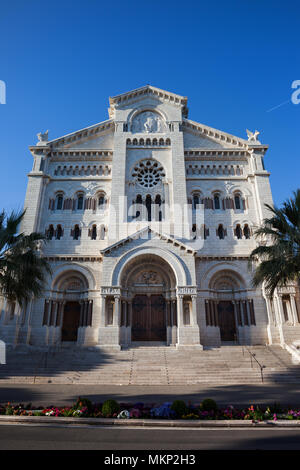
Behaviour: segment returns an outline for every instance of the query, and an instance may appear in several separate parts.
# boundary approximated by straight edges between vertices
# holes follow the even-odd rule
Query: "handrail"
[[[255,354],[250,351],[246,346],[244,346],[242,347],[243,353],[243,357],[244,355],[244,348],[249,353],[251,362],[251,368],[253,368],[253,366],[252,357],[255,360],[260,368],[262,384],[264,382],[263,373],[263,369],[267,367],[266,366],[261,364],[260,363],[257,359]]]

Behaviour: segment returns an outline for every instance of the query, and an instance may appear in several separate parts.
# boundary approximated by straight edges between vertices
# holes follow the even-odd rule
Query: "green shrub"
[[[171,410],[172,410],[176,413],[177,417],[182,417],[182,416],[187,414],[188,413],[188,409],[184,401],[180,400],[175,400],[171,406]]]
[[[115,414],[118,414],[120,410],[120,406],[115,400],[111,399],[104,401],[102,408],[102,414],[107,417],[112,416]]]
[[[85,407],[89,410],[91,410],[93,406],[91,401],[89,399],[85,398],[79,397],[77,401],[73,406],[73,409],[77,410],[78,409],[83,409],[81,408]]]
[[[217,411],[218,409],[217,403],[212,399],[205,399],[201,402],[200,406],[200,410],[203,411]]]

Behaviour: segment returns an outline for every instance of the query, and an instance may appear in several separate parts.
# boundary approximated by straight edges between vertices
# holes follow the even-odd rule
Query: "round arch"
[[[162,250],[161,248],[153,247],[145,247],[141,248],[136,248],[123,255],[123,256],[118,262],[112,272],[111,279],[111,285],[121,286],[122,277],[124,269],[126,269],[126,266],[129,261],[131,262],[139,257],[140,257],[142,264],[143,256],[151,255],[156,257],[169,265],[173,272],[176,280],[176,284],[180,286],[190,285],[192,284],[191,280],[192,276],[187,267],[181,259],[179,260],[174,254],[167,250]]]
[[[94,277],[92,273],[86,268],[76,264],[64,264],[55,270],[52,277],[51,290],[56,290],[61,284],[68,276],[78,278],[82,283],[86,290],[92,290],[96,288],[96,282]]]

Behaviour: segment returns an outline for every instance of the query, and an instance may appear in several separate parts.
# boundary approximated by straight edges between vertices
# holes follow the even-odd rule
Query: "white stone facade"
[[[300,338],[299,307],[299,293],[294,287],[278,292],[272,302],[266,298],[262,289],[252,287],[248,258],[256,243],[253,233],[267,215],[265,203],[273,204],[268,175],[263,162],[267,147],[258,142],[255,133],[246,140],[189,120],[186,98],[151,86],[146,86],[110,99],[109,120],[53,140],[48,140],[48,134],[39,134],[39,142],[30,148],[34,161],[29,177],[25,203],[26,214],[22,230],[28,233],[35,231],[46,233],[49,240],[42,248],[42,255],[48,259],[52,267],[43,298],[32,300],[25,310],[0,301],[0,338],[9,343],[42,346],[71,342],[81,346],[96,346],[100,348],[119,349],[141,341],[159,341],[181,348],[219,347],[222,342],[243,344],[290,343]],[[183,218],[188,209],[190,219]]]

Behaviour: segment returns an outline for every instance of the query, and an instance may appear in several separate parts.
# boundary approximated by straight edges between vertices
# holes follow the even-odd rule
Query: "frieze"
[[[100,293],[103,295],[121,295],[121,289],[118,287],[101,287]]]
[[[197,295],[197,287],[178,287],[177,290],[177,294],[180,295]]]

